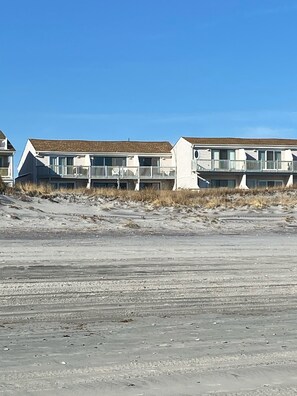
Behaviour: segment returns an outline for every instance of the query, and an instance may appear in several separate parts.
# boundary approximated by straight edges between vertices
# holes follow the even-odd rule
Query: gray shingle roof
[[[244,147],[245,146],[265,147],[280,146],[293,146],[297,147],[297,139],[281,139],[267,138],[265,139],[259,138],[260,139],[252,138],[206,138],[186,137],[182,137],[190,143],[196,145],[204,145],[208,146],[215,145],[227,145],[225,146],[235,145]]]
[[[95,141],[73,140],[53,140],[33,139],[29,139],[36,151],[45,152],[60,152],[83,153],[137,153],[150,154],[154,153],[159,154],[165,154],[170,153],[172,146],[169,142],[163,141],[157,142],[135,141]]]

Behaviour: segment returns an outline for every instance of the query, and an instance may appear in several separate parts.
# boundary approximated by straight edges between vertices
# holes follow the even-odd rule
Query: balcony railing
[[[59,166],[38,166],[37,171],[38,177],[43,178],[59,177],[68,178],[79,178],[84,179],[88,178],[95,179],[169,179],[174,179],[176,174],[175,167],[158,167],[156,166],[146,167],[113,166]]]
[[[71,166],[58,165],[54,166],[39,166],[37,169],[37,173],[39,177],[54,177],[58,176],[62,177],[79,178],[88,178],[89,174],[89,167],[85,166]]]
[[[91,174],[92,178],[108,178],[110,179],[127,178],[131,179],[138,178],[138,167],[115,166],[94,166],[92,167],[91,168]]]
[[[297,161],[270,161],[248,160],[204,160],[200,159],[202,160],[193,161],[193,169],[203,172],[208,172],[212,171],[219,172],[283,172],[288,173],[297,172]]]
[[[141,166],[143,167],[139,167],[139,175],[141,179],[147,178],[148,179],[172,178],[176,177],[175,176],[175,168],[173,167],[168,167],[148,166]]]

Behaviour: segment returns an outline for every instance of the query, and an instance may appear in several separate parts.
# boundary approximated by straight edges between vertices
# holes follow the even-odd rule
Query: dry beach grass
[[[124,396],[269,395],[297,395],[297,347],[296,310],[297,274],[296,259],[297,201],[295,189],[239,191],[230,190],[184,191],[175,192],[147,190],[142,191],[92,190],[54,191],[47,186],[26,185],[7,190],[5,196],[0,195],[0,395],[34,395],[57,396],[84,395]]]
[[[170,207],[174,206],[197,207],[203,207],[208,209],[219,208],[239,208],[243,207],[258,208],[262,208],[279,205],[286,207],[294,207],[297,203],[297,187],[286,188],[254,189],[247,190],[239,189],[236,190],[224,188],[218,189],[204,189],[199,191],[183,190],[176,191],[147,189],[139,191],[108,189],[91,189],[55,190],[49,185],[38,185],[27,183],[29,184],[23,184],[9,190],[9,194],[22,193],[32,196],[51,197],[59,195],[68,195],[79,196],[83,195],[87,196],[112,199],[116,199],[122,201],[126,201],[150,203],[156,207],[164,206]]]

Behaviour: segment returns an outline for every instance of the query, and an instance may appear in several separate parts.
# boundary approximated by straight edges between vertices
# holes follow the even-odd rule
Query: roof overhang
[[[163,157],[165,156],[172,157],[172,153],[171,152],[165,153],[156,153],[126,152],[76,152],[54,151],[42,151],[38,150],[40,151],[36,151],[36,155],[47,156],[51,156],[55,155],[60,156],[92,156],[102,156],[106,155],[110,156],[114,155],[119,156],[147,156],[145,157],[154,156]]]
[[[203,148],[207,149],[212,148],[218,148],[231,149],[229,148],[236,149],[269,149],[269,148],[285,150],[285,149],[290,150],[297,150],[297,145],[295,146],[281,145],[263,145],[265,144],[259,145],[249,145],[229,144],[203,144],[196,143],[192,144],[193,149],[194,148]]]

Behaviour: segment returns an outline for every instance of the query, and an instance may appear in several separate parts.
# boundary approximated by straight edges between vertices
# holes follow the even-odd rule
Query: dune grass
[[[131,201],[136,202],[148,203],[155,207],[187,207],[191,208],[200,207],[207,209],[222,208],[235,208],[248,207],[258,209],[262,209],[267,207],[280,205],[286,207],[293,207],[297,205],[297,187],[283,188],[257,189],[246,190],[221,188],[219,189],[205,189],[197,191],[185,190],[174,191],[147,189],[139,191],[110,189],[92,189],[57,190],[53,189],[50,185],[46,184],[39,185],[27,183],[18,185],[16,187],[8,189],[7,194],[20,194],[45,198],[64,196],[83,196],[94,199],[112,199],[127,202]]]
[[[1,194],[5,193],[5,192],[7,188],[7,186],[4,182],[0,174],[0,192]]]

